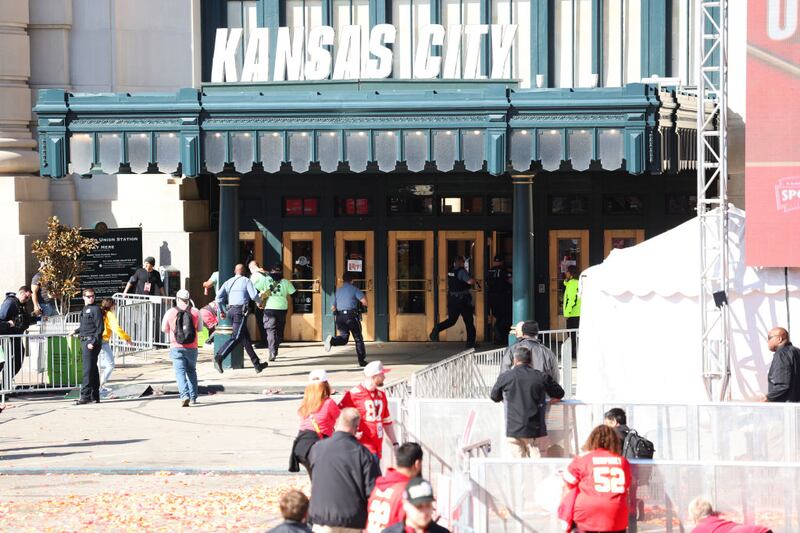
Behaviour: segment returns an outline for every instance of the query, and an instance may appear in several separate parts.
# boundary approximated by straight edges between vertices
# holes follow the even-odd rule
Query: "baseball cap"
[[[414,477],[407,484],[404,493],[404,499],[413,505],[418,505],[435,501],[432,487],[429,482],[421,477]]]
[[[144,259],[145,264],[146,263],[148,263],[154,266],[156,262],[154,257],[150,256],[149,256]]]
[[[189,291],[185,289],[181,289],[176,293],[176,297],[179,299],[184,300],[188,300],[190,299],[190,295]]]
[[[317,369],[310,372],[308,379],[309,383],[318,382],[327,382],[328,378],[326,370],[322,369]]]
[[[367,377],[372,377],[381,374],[389,373],[390,369],[385,369],[381,361],[376,361],[371,362],[364,367],[364,375]]]

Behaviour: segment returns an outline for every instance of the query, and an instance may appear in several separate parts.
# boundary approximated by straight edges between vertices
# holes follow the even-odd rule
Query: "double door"
[[[483,271],[484,267],[484,236],[482,231],[441,231],[435,240],[433,231],[390,231],[388,237],[389,339],[393,341],[426,341],[435,324],[447,318],[447,274],[456,255],[461,255],[466,259],[465,266],[478,283],[471,289],[475,315],[474,319],[478,341],[483,338],[484,325]],[[463,323],[460,319],[456,325],[440,334],[440,341],[466,341],[466,333]]]

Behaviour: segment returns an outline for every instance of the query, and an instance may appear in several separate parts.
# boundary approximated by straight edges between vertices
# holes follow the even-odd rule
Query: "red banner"
[[[749,0],[748,5],[747,105],[746,114],[746,264],[751,266],[800,267],[800,28],[800,0]]]

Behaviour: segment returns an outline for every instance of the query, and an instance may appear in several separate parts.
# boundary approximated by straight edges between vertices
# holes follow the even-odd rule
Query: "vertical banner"
[[[798,29],[800,0],[750,0],[748,4],[746,144],[746,264],[750,266],[789,267],[800,267],[800,33]]]

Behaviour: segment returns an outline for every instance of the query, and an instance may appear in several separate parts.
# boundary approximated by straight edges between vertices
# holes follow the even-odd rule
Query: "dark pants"
[[[271,357],[276,357],[278,354],[279,346],[283,340],[287,311],[288,310],[265,309],[263,315],[263,326],[266,331],[266,339]]]
[[[579,329],[580,317],[566,317],[566,325],[567,329]],[[577,335],[574,331],[569,334],[571,340],[573,359],[577,358]]]
[[[265,310],[261,309],[256,306],[254,306],[257,327],[260,333],[261,341],[264,345],[267,345],[268,339],[267,334],[265,330],[266,326],[265,315]]]
[[[511,301],[503,295],[499,296],[494,296],[490,295],[489,300],[490,311],[495,321],[493,326],[495,343],[504,345],[508,344],[508,339],[512,322],[511,307]]]
[[[362,329],[359,315],[351,312],[346,313],[337,311],[335,323],[338,334],[331,339],[331,346],[342,346],[348,343],[350,334],[352,334],[354,339],[358,361],[364,361],[366,354],[364,342],[362,334]]]
[[[437,324],[434,328],[434,334],[438,336],[438,333],[451,327],[457,322],[459,316],[463,319],[467,335],[467,345],[475,345],[476,332],[474,324],[473,311],[473,307],[469,300],[454,298],[450,298],[448,301],[447,311],[448,315],[447,319]]]
[[[253,347],[246,325],[246,317],[242,315],[243,306],[229,306],[227,313],[232,322],[232,334],[230,338],[215,357],[215,359],[221,362],[228,357],[235,347],[241,342],[251,361],[254,367],[261,363]]]
[[[95,341],[91,350],[88,346],[92,341],[81,341],[82,351],[82,363],[83,369],[81,390],[80,393],[81,400],[88,401],[99,401],[100,395],[100,379],[98,367],[98,357],[100,352],[101,346],[100,342]]]

